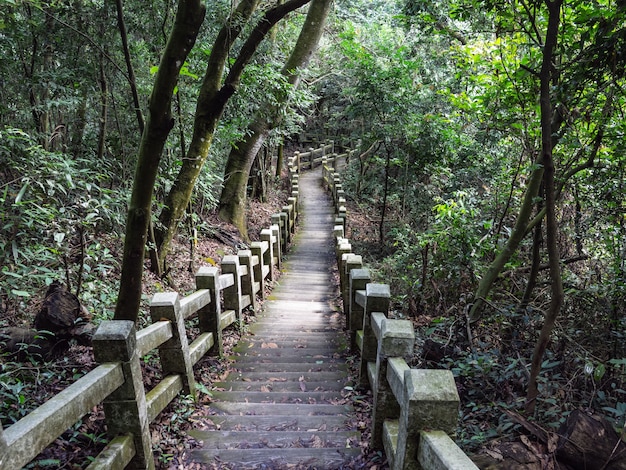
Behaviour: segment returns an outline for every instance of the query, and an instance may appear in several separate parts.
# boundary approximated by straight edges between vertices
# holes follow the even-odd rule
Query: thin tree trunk
[[[171,110],[172,95],[177,82],[180,68],[193,46],[204,18],[205,10],[204,3],[199,0],[180,0],[175,22],[162,56],[150,99],[148,122],[142,134],[126,225],[126,232],[119,293],[114,318],[136,321],[139,310],[142,291],[143,266],[148,227],[151,217],[151,207],[154,187],[165,142],[173,125]]]
[[[140,105],[139,94],[137,88],[135,75],[130,53],[124,17],[122,0],[116,0],[117,19],[118,27],[120,33],[127,70],[129,83],[131,90],[131,92],[140,134],[142,134],[145,126],[143,116]]]
[[[527,414],[534,414],[538,392],[537,378],[540,372],[544,354],[546,349],[558,315],[560,311],[564,297],[560,265],[560,256],[558,246],[558,224],[556,218],[556,210],[555,171],[552,150],[552,127],[551,123],[552,107],[550,93],[554,51],[556,47],[559,27],[559,17],[562,0],[545,0],[549,12],[548,25],[543,54],[543,60],[540,75],[541,88],[540,97],[542,141],[542,161],[545,173],[544,178],[546,214],[546,243],[550,267],[551,289],[551,302],[545,317],[541,331],[533,352],[530,375],[525,407]]]
[[[108,111],[108,93],[106,77],[104,67],[104,57],[101,57],[100,64],[100,74],[99,78],[100,94],[100,104],[101,108],[100,112],[99,127],[97,151],[97,161],[103,161],[104,157],[106,142],[107,117]]]

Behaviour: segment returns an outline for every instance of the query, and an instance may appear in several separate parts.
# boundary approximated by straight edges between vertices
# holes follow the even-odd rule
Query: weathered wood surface
[[[283,265],[284,272],[277,287],[269,297],[262,312],[235,350],[233,371],[223,382],[216,384],[210,419],[214,426],[193,431],[192,436],[204,444],[192,454],[197,461],[220,462],[226,468],[285,468],[291,465],[306,468],[341,468],[359,454],[359,433],[349,428],[354,420],[353,410],[344,397],[344,387],[348,385],[345,357],[348,352],[341,313],[330,308],[330,300],[338,294],[331,288],[330,273],[334,259],[332,233],[334,214],[329,200],[321,187],[321,174],[319,170],[300,176],[301,218],[293,249]]]

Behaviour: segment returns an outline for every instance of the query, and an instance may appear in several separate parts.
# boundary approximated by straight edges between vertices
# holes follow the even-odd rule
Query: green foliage
[[[0,193],[0,223],[2,227],[0,238],[0,259],[3,265],[0,275],[0,282],[10,301],[21,302],[56,279],[62,279],[71,286],[82,286],[86,298],[94,303],[88,306],[104,316],[111,302],[110,293],[98,282],[107,277],[116,264],[115,256],[99,240],[120,233],[125,209],[125,198],[101,186],[111,177],[105,166],[94,167],[94,162],[81,158],[73,159],[65,154],[46,151],[24,132],[18,129],[6,128],[0,131],[0,171],[5,182]]]

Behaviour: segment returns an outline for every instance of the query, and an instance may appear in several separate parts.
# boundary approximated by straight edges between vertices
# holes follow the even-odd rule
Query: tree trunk
[[[103,161],[105,152],[108,104],[108,90],[104,66],[104,57],[101,56],[100,65],[100,74],[99,78],[100,94],[100,108],[101,106],[100,114],[97,152],[97,161]]]
[[[537,342],[534,348],[525,408],[528,414],[533,414],[536,406],[536,400],[538,393],[537,378],[540,372],[544,354],[562,304],[564,297],[560,265],[560,256],[558,246],[558,224],[556,218],[556,210],[555,171],[552,150],[552,127],[551,123],[552,107],[550,93],[554,52],[557,42],[559,27],[559,17],[562,0],[546,0],[549,16],[540,77],[541,86],[540,99],[542,143],[542,159],[544,170],[545,204],[546,212],[546,243],[550,267],[551,289],[551,302],[548,310]]]
[[[151,209],[153,190],[164,145],[173,124],[171,113],[171,105],[172,95],[177,82],[180,68],[193,46],[204,18],[205,10],[204,3],[199,0],[180,0],[174,26],[164,50],[156,76],[149,104],[149,116],[141,140],[126,225],[126,232],[119,293],[114,318],[136,321],[139,310],[142,291],[143,266],[148,227],[151,217]]]
[[[221,30],[213,47],[197,104],[192,141],[186,159],[182,162],[182,166],[172,187],[166,198],[164,207],[159,218],[163,229],[157,234],[160,263],[163,263],[186,207],[189,202],[197,179],[208,154],[218,122],[228,101],[237,89],[243,71],[262,41],[274,25],[288,14],[312,0],[290,0],[267,11],[254,28],[243,45],[223,84],[220,89],[221,78],[232,44],[246,22],[241,19],[249,18],[257,4],[258,0],[250,0],[240,3],[228,24]]]
[[[130,53],[123,11],[122,0],[116,0],[117,22],[122,42],[123,51],[127,69],[129,85],[130,85],[132,98],[140,134],[143,133],[144,127],[145,127],[144,120],[140,105],[139,94],[137,88],[135,75]]]
[[[279,124],[279,120],[263,115],[257,115],[253,123],[249,126],[247,135],[244,140],[233,147],[228,159],[224,175],[224,184],[219,203],[219,215],[222,220],[232,223],[237,227],[243,238],[247,240],[247,232],[245,212],[246,202],[246,189],[251,167],[270,130]],[[287,77],[290,84],[297,88],[299,81],[299,70],[307,64],[315,50],[323,32],[323,27],[331,5],[331,0],[313,0],[295,46],[281,73]]]

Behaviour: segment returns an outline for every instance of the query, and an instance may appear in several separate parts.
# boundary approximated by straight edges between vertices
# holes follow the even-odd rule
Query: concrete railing
[[[224,256],[219,267],[201,267],[196,275],[196,292],[181,298],[176,292],[156,293],[150,304],[151,325],[137,332],[132,321],[105,321],[100,324],[92,339],[95,360],[102,364],[6,429],[0,428],[0,470],[10,470],[21,468],[32,460],[52,442],[97,405],[103,403],[109,444],[87,468],[91,470],[132,467],[151,470],[155,466],[149,425],[168,404],[182,391],[195,397],[196,391],[193,367],[209,350],[215,355],[223,353],[222,330],[234,323],[241,323],[243,309],[257,306],[257,299],[265,295],[266,283],[274,279],[273,265],[280,267],[282,254],[286,252],[294,232],[298,213],[297,177],[293,183],[287,205],[271,217],[272,225],[261,232],[261,241],[251,243],[249,249],[240,251],[235,255]],[[139,359],[156,348],[159,354],[163,378],[151,391],[145,392]],[[185,321],[194,316],[198,319],[199,335],[190,342],[187,336]]]
[[[387,318],[390,300],[389,285],[372,283],[369,271],[363,266],[362,257],[354,253],[347,235],[346,201],[340,178],[333,166],[324,162],[323,174],[325,187],[331,192],[336,208],[334,231],[336,242],[335,248],[347,329],[349,330],[351,347],[360,353],[360,385],[371,387],[374,402],[372,419],[371,448],[384,451],[392,469],[457,470],[478,469],[452,439],[458,424],[459,397],[452,373],[447,370],[427,370],[411,369],[405,360],[413,354],[415,338],[414,328],[410,321]]]

